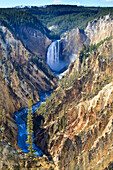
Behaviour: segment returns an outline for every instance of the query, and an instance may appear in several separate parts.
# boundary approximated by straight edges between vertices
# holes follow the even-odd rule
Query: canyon
[[[54,169],[58,170],[63,169],[68,170],[97,169],[108,170],[113,167],[113,85],[113,19],[108,15],[106,15],[89,22],[87,26],[84,30],[78,28],[72,29],[69,33],[64,33],[64,37],[58,40],[52,42],[47,36],[38,30],[30,27],[22,26],[18,28],[18,39],[4,25],[0,26],[0,113],[0,124],[4,123],[4,132],[0,134],[1,144],[6,147],[0,147],[2,153],[9,153],[8,157],[0,155],[1,162],[0,167],[3,169],[16,167],[26,169]],[[26,108],[28,104],[29,94],[32,95],[34,105],[39,101],[39,93],[53,90],[49,98],[46,99],[46,103],[42,103],[38,109],[34,114],[34,143],[46,154],[41,158],[34,158],[29,161],[27,155],[20,150],[17,143],[18,128],[14,119],[14,113],[19,110]],[[69,64],[69,68],[59,81],[57,77],[52,72],[49,67],[53,70],[58,72],[65,68]],[[42,126],[39,127],[38,116],[42,116],[45,121]],[[95,44],[99,46],[96,49],[87,51],[85,48],[89,48]],[[1,141],[3,137],[6,142]],[[5,161],[8,159],[12,161]]]
[[[112,146],[113,138],[113,119],[112,115],[113,111],[113,60],[113,40],[112,38],[109,40],[104,40],[97,50],[92,51],[88,53],[90,55],[85,59],[85,63],[80,61],[80,54],[77,55],[75,62],[71,63],[68,70],[59,82],[57,87],[52,94],[45,104],[41,105],[38,111],[46,120],[43,127],[43,130],[36,130],[35,139],[35,143],[47,154],[48,150],[50,152],[56,166],[56,169],[96,169],[106,169],[113,166],[112,164],[113,160],[113,150]],[[110,31],[109,29],[109,34],[103,33],[103,37],[97,41],[97,37],[95,43],[106,39],[106,35],[111,37],[112,27]],[[97,20],[97,24],[96,28],[100,27],[100,23],[102,22],[102,19]],[[103,20],[104,24],[106,23],[106,16]],[[48,147],[46,152],[45,148],[46,144]],[[109,22],[107,19],[107,23],[111,22],[109,17]],[[73,37],[73,41],[77,41]],[[92,40],[88,41],[92,43]],[[92,23],[92,27],[94,26]]]
[[[2,112],[5,112],[7,120],[6,136],[7,140],[10,139],[14,144],[17,140],[17,128],[15,124],[16,129],[12,128],[10,120],[10,116],[12,117],[14,116],[14,112],[26,107],[27,107],[28,103],[29,94],[33,95],[33,102],[36,103],[39,101],[39,97],[38,93],[45,90],[46,91],[52,89],[56,86],[56,82],[57,80],[53,74],[49,71],[47,66],[45,62],[40,60],[36,57],[36,56],[29,52],[23,45],[20,40],[15,39],[11,32],[5,27],[1,25],[0,30],[0,83],[0,106],[1,116],[2,116]],[[12,137],[9,137],[11,133],[9,133],[10,130],[14,132]]]

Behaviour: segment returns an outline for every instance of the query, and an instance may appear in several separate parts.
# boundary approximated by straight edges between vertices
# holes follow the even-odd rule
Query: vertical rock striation
[[[12,34],[6,27],[2,26],[0,26],[0,115],[2,115],[4,109],[6,115],[13,116],[14,112],[26,107],[27,107],[29,94],[32,94],[33,100],[34,103],[38,102],[39,98],[38,93],[42,91],[46,91],[54,88],[55,87],[56,79],[53,74],[49,71],[47,65],[41,60],[36,56],[28,51],[23,45],[20,40],[15,39]],[[6,120],[9,122],[5,122],[6,129],[5,134],[9,136],[10,134],[8,128],[10,129],[12,128],[9,119]],[[16,138],[15,132],[9,139],[13,140],[13,137]],[[13,131],[17,131],[17,127],[16,129]],[[12,125],[14,122],[13,120]],[[1,119],[0,122],[1,124]]]
[[[81,169],[95,169],[93,170],[102,169],[112,166],[113,158],[113,149],[112,145],[113,131],[113,47],[113,37],[109,40],[103,41],[103,43],[95,50],[90,51],[88,56],[83,63],[79,59],[79,53],[77,57],[77,60],[70,65],[66,75],[60,80],[58,88],[55,90],[48,100],[47,103],[39,108],[39,112],[44,116],[46,120],[44,126],[45,130],[45,134],[49,134],[47,143],[48,149],[56,165],[56,169],[67,169],[65,170],[74,169],[72,170]],[[36,135],[36,141],[40,136],[40,145],[38,142],[38,146],[41,145],[44,134],[39,131]],[[105,36],[103,39],[107,37]]]

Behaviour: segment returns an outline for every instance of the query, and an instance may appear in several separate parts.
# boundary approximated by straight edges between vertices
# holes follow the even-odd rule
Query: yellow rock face
[[[54,91],[53,95],[46,105],[45,103],[45,110],[49,116],[45,123],[46,133],[50,135],[50,138],[48,144],[48,149],[51,154],[54,161],[56,165],[56,169],[60,170],[61,169],[71,170],[83,169],[88,170],[92,169],[97,170],[104,169],[111,166],[113,161],[113,150],[112,146],[113,138],[113,56],[111,52],[113,51],[113,40],[110,40],[103,43],[95,53],[92,52],[86,60],[85,66],[79,62],[79,55],[76,61],[71,65],[67,73],[59,83],[59,87]],[[40,139],[44,137],[40,132],[37,136],[37,139],[40,137]],[[40,146],[38,142],[42,142],[37,140],[37,145]],[[78,70],[79,74],[76,74]],[[65,120],[66,122],[66,127],[65,124]]]
[[[40,62],[37,56],[34,55],[29,52],[23,45],[20,40],[15,39],[13,35],[6,27],[2,26],[0,26],[1,31],[0,38],[0,115],[2,115],[3,109],[5,110],[5,114],[13,117],[14,116],[14,112],[26,107],[27,108],[29,95],[31,94],[33,98],[33,103],[37,103],[39,101],[39,97],[38,93],[42,91],[53,89],[55,86],[55,82],[56,79],[52,73],[46,71],[48,70],[47,66],[45,66],[44,62]],[[14,144],[12,135],[16,137],[14,137],[15,140],[18,132],[17,129],[13,128],[12,126],[14,122],[11,123],[7,117],[6,118],[8,122],[6,126],[6,132],[5,130],[6,137],[9,141],[11,139]],[[11,136],[10,130],[13,132]],[[8,127],[9,125],[9,131],[8,129],[7,125]],[[45,40],[46,42],[46,38],[45,36]],[[47,83],[50,82],[49,84]]]

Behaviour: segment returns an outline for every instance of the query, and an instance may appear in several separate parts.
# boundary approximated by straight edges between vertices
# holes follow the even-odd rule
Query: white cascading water
[[[57,40],[53,42],[49,47],[47,53],[47,63],[51,69],[55,71],[59,71],[60,67],[59,64],[60,60],[59,62],[60,58],[59,60],[60,53],[59,55],[60,51],[60,47],[59,44],[60,40]]]

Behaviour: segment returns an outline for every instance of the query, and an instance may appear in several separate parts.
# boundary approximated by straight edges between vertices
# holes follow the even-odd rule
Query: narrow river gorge
[[[27,140],[27,123],[26,125],[27,121],[26,123],[27,119],[27,114],[28,108],[24,108],[26,109],[23,109],[15,113],[15,117],[16,123],[18,127],[19,132],[18,135],[18,144],[19,148],[21,148],[23,152],[27,153],[28,151],[28,147],[26,142]],[[33,105],[32,109],[33,113],[34,113],[41,104],[42,103],[46,101],[46,94],[49,98],[51,91],[48,92],[44,93],[40,93],[39,95],[40,99],[40,102],[36,103],[38,104]],[[36,152],[35,153],[36,155],[41,157],[43,156],[43,152],[33,143],[33,148]]]
[[[66,61],[60,60],[60,55],[61,57],[60,52],[60,40],[57,40],[55,41],[49,46],[47,54],[47,62],[48,66],[52,69],[57,76],[57,77],[61,77],[63,73],[59,73],[61,74],[57,73],[67,65]],[[26,108],[16,112],[15,115],[15,120],[18,127],[19,132],[18,135],[18,144],[19,148],[21,148],[23,152],[27,153],[28,151],[28,146],[26,142],[27,140],[27,114],[28,108]],[[39,94],[40,102],[36,103],[38,104],[33,105],[32,109],[33,113],[36,111],[41,104],[41,103],[46,102],[46,94],[49,97],[52,91],[48,91],[48,92],[41,93]],[[34,153],[38,156],[43,156],[43,152],[33,143],[33,147],[36,152]]]

